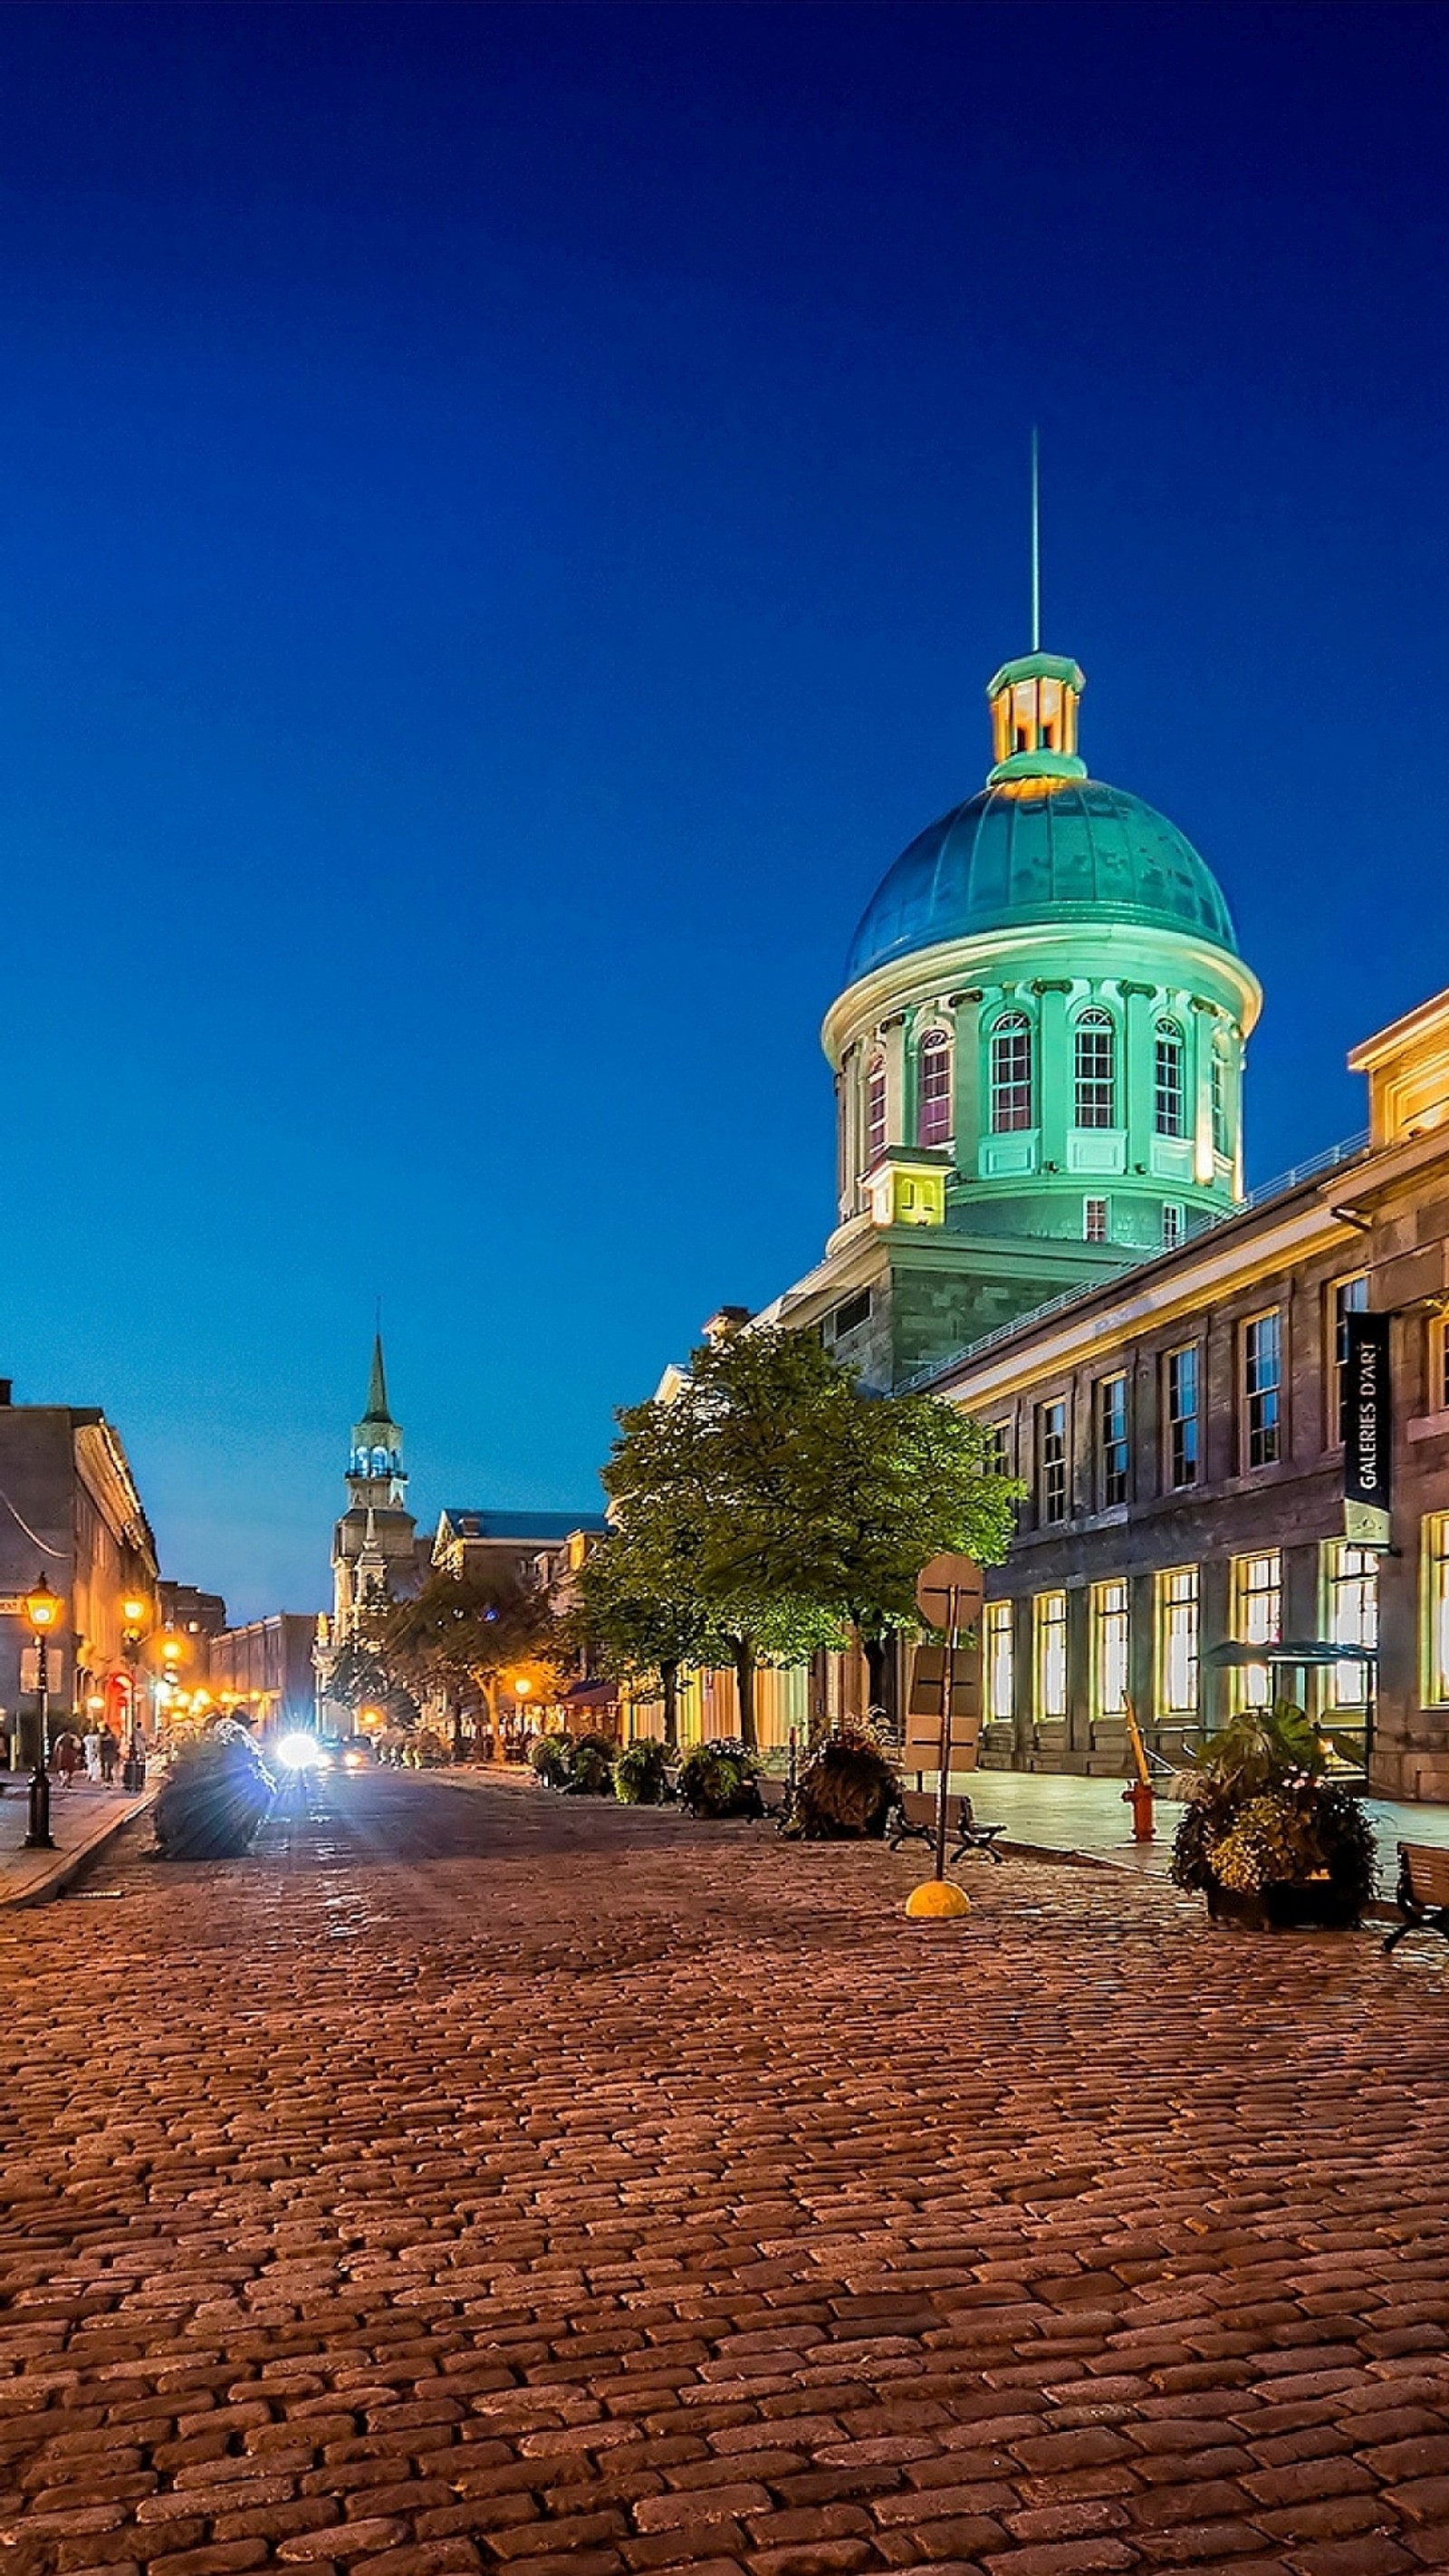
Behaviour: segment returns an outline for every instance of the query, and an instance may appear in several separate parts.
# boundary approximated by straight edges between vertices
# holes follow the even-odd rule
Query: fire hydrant
[[[1133,1839],[1142,1844],[1154,1839],[1154,1792],[1150,1781],[1139,1779],[1131,1783],[1123,1792],[1123,1801],[1133,1809]]]

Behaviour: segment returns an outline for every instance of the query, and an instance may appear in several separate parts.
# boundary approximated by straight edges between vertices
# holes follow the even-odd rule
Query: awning
[[[1378,1649],[1328,1640],[1307,1640],[1252,1644],[1229,1640],[1207,1651],[1204,1660],[1213,1667],[1239,1669],[1268,1665],[1304,1668],[1352,1663],[1376,1664]]]

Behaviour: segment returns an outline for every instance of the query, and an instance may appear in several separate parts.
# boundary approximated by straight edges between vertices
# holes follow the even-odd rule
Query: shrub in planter
[[[836,1727],[816,1748],[799,1777],[794,1828],[807,1839],[881,1837],[900,1790],[898,1772],[869,1728],[847,1722]]]
[[[248,1731],[233,1720],[221,1720],[179,1752],[152,1811],[157,1853],[164,1859],[190,1861],[240,1857],[246,1853],[270,1810],[276,1785]]]
[[[573,1748],[568,1734],[542,1734],[532,1738],[528,1747],[528,1761],[541,1785],[560,1790],[567,1786],[571,1775]]]
[[[755,1756],[737,1739],[713,1740],[690,1748],[681,1762],[678,1781],[679,1798],[690,1815],[707,1817],[760,1816],[764,1811],[758,1780],[758,1764]]]
[[[622,1804],[659,1804],[668,1796],[668,1748],[659,1739],[640,1737],[620,1750],[614,1760],[614,1794]]]
[[[1376,1863],[1372,1834],[1361,1801],[1353,1792],[1323,1778],[1327,1749],[1302,1712],[1287,1702],[1270,1709],[1244,1712],[1201,1748],[1174,1843],[1171,1874],[1178,1887],[1205,1893],[1210,1916],[1258,1925],[1316,1924],[1343,1928],[1357,1923],[1375,1887]]]
[[[584,1735],[571,1740],[571,1755],[569,1775],[563,1785],[568,1794],[606,1796],[612,1794],[614,1783],[614,1749],[608,1739],[597,1735]]]

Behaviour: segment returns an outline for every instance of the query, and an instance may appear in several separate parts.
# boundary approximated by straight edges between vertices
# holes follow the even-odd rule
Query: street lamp
[[[48,1773],[48,1707],[49,1685],[48,1642],[57,1625],[64,1605],[60,1597],[48,1588],[42,1572],[26,1598],[26,1613],[36,1646],[37,1734],[36,1761],[30,1785],[26,1848],[54,1849],[50,1825],[50,1797]]]
[[[122,1786],[125,1791],[136,1792],[144,1787],[146,1766],[139,1695],[139,1663],[142,1639],[148,1611],[148,1603],[139,1596],[129,1596],[122,1601],[123,1631],[123,1652],[129,1668],[130,1683],[129,1702],[130,1724],[127,1750],[122,1772]]]

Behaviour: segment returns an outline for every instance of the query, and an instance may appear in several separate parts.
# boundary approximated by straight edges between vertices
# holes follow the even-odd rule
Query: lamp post
[[[138,1792],[145,1784],[146,1764],[139,1698],[139,1658],[148,1605],[142,1598],[131,1596],[122,1601],[123,1629],[123,1651],[129,1670],[129,1737],[122,1773],[122,1786],[126,1792]]]
[[[512,1683],[516,1699],[516,1716],[521,1734],[526,1715],[526,1702],[533,1686],[528,1678],[520,1676]]]
[[[55,1848],[50,1828],[50,1796],[48,1774],[48,1705],[49,1689],[48,1640],[57,1625],[63,1606],[62,1599],[48,1588],[42,1572],[26,1598],[26,1614],[36,1643],[37,1741],[35,1765],[30,1784],[26,1848]]]

